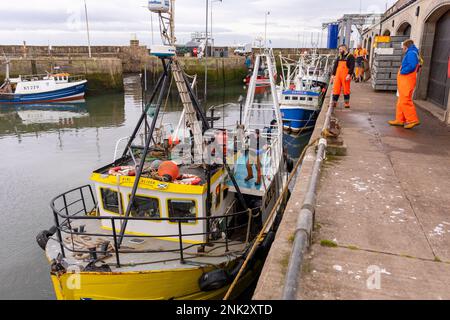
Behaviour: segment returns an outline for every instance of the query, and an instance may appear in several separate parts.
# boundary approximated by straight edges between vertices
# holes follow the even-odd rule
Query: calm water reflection
[[[49,228],[52,224],[52,217],[49,207],[50,199],[62,192],[89,182],[90,173],[95,169],[112,161],[115,144],[118,139],[130,135],[141,112],[141,90],[139,77],[131,76],[125,78],[125,93],[88,98],[85,103],[67,104],[58,107],[46,106],[24,106],[8,107],[0,106],[0,151],[2,162],[0,173],[0,232],[2,243],[0,247],[0,299],[55,299],[50,282],[49,267],[42,252],[36,243],[35,236],[40,230]],[[210,106],[237,101],[238,97],[245,94],[242,88],[229,88],[211,93]],[[170,99],[164,114],[164,122],[177,124],[179,118],[181,106],[178,101]],[[295,157],[307,142],[309,137],[293,138],[287,137],[290,154]],[[235,106],[219,110],[217,115],[223,112],[231,124],[239,118],[239,107]]]

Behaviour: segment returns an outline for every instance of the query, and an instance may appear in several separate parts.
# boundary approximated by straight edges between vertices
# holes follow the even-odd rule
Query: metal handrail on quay
[[[322,137],[319,141],[316,158],[306,194],[298,218],[294,237],[293,246],[289,261],[282,297],[283,300],[297,300],[298,281],[301,273],[305,250],[310,246],[312,237],[313,226],[315,218],[315,210],[317,197],[316,195],[322,163],[326,156],[327,139],[323,138],[327,136],[326,132],[329,130],[334,108],[333,105],[332,96],[330,96],[330,101],[322,131]]]

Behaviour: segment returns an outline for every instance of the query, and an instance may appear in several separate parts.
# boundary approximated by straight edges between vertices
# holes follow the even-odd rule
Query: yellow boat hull
[[[206,292],[201,292],[198,281],[204,272],[208,272],[214,270],[211,268],[198,268],[196,269],[184,269],[138,272],[110,273],[83,272],[81,273],[67,273],[60,275],[51,275],[51,277],[57,300],[173,300],[219,300],[224,297],[230,285],[217,290]],[[249,286],[255,281],[262,266],[262,262],[258,260],[253,269],[248,272],[240,280],[233,293],[232,297],[237,297]]]

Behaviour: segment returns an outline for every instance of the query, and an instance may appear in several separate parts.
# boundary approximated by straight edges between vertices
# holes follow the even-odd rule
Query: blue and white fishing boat
[[[297,62],[296,61],[280,56],[282,72],[282,81],[280,85],[279,94],[280,105],[284,129],[289,132],[298,133],[313,129],[315,126],[317,118],[327,91],[330,77],[331,55],[322,55],[315,52],[309,54],[302,54]]]
[[[82,76],[73,76],[68,73],[50,73],[43,75],[38,75],[20,76],[17,78],[10,78],[9,73],[9,61],[7,58],[6,63],[6,74],[4,83],[0,87],[0,104],[19,104],[40,103],[70,101],[83,100],[87,86],[87,80]]]

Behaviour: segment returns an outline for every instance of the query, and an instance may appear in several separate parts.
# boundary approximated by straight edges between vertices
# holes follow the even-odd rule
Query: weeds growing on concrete
[[[324,247],[331,247],[333,248],[338,247],[337,243],[331,240],[321,240],[320,245]]]

